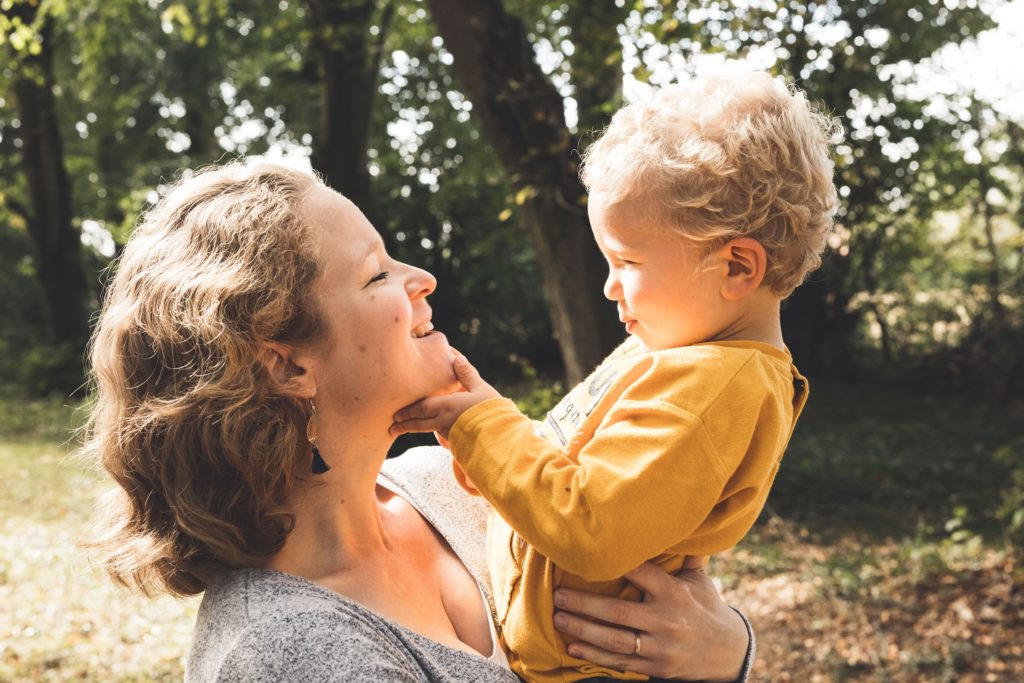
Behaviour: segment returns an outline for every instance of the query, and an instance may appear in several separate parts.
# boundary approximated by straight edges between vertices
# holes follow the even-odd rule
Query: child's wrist
[[[455,456],[459,441],[471,435],[474,430],[479,415],[488,411],[501,404],[506,403],[514,407],[512,401],[498,394],[473,403],[464,409],[451,424],[445,437],[449,444],[449,449]]]

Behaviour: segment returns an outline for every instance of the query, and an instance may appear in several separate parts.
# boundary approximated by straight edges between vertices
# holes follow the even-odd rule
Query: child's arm
[[[729,475],[698,418],[670,404],[654,400],[619,400],[608,414],[600,430],[578,451],[579,464],[534,432],[533,423],[483,381],[466,360],[460,358],[455,370],[468,391],[444,397],[427,399],[398,413],[394,429],[400,431],[438,431],[451,440],[453,455],[486,499],[527,542],[563,569],[591,581],[614,579],[693,534],[712,513]],[[722,510],[723,519],[712,520],[719,529],[754,496],[754,491],[745,491]],[[728,538],[718,535],[715,542],[731,545],[739,540],[749,525],[743,524]]]

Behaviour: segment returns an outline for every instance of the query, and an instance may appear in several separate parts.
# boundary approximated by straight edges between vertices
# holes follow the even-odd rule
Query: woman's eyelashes
[[[385,280],[389,277],[390,273],[389,271],[382,271],[372,277],[367,283],[367,287],[377,282],[380,282]]]

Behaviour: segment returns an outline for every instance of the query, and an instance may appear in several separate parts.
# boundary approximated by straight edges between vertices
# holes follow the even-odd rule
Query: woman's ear
[[[261,361],[267,369],[273,380],[287,391],[298,398],[311,399],[317,394],[317,388],[313,375],[306,366],[305,361],[299,360],[292,348],[282,343],[271,341],[265,341],[262,345]]]
[[[728,266],[727,276],[723,282],[721,293],[725,299],[734,301],[742,299],[757,290],[763,281],[767,267],[767,255],[764,246],[753,238],[744,237],[731,240],[721,248],[721,253]]]

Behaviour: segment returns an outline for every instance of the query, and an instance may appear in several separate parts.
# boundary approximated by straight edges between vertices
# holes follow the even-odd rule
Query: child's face
[[[609,274],[604,287],[604,296],[617,303],[620,320],[625,324],[627,332],[635,335],[651,350],[679,347],[712,340],[728,334],[729,302],[720,295],[727,267],[700,263],[700,249],[666,230],[660,230],[638,215],[618,207],[609,209],[599,196],[591,194],[588,208],[592,229],[598,245],[609,265]]]

